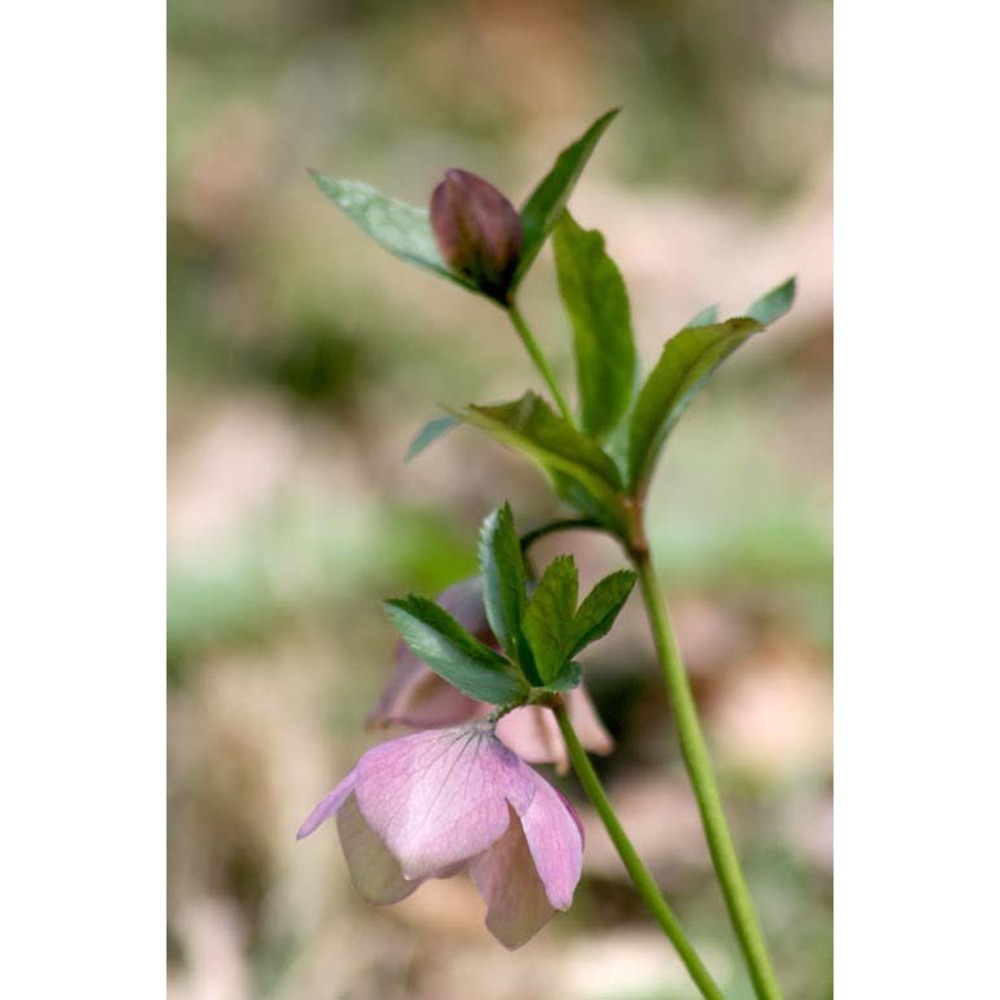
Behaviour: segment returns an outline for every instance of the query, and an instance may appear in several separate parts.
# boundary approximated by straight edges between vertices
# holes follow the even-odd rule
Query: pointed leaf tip
[[[630,490],[634,496],[642,496],[648,487],[657,458],[667,438],[693,399],[723,361],[754,334],[764,329],[759,322],[749,317],[739,317],[720,323],[686,328],[668,341],[657,364],[649,375],[639,394],[631,420],[629,447]]]
[[[477,290],[470,280],[450,269],[441,257],[431,229],[429,212],[387,196],[371,186],[360,181],[331,178],[316,171],[309,172],[323,194],[391,254],[407,262],[467,288]]]
[[[792,276],[784,282],[764,295],[751,305],[747,311],[746,315],[766,327],[772,324],[787,313],[793,304],[797,291],[797,276]]]
[[[413,438],[404,457],[404,463],[408,463],[416,457],[436,440],[445,434],[461,422],[457,417],[447,414],[433,417],[429,419]]]
[[[613,108],[602,115],[574,142],[561,151],[552,168],[539,183],[523,205],[520,214],[523,226],[523,234],[521,258],[514,279],[515,286],[527,273],[566,206],[574,188],[602,136],[620,109]]]

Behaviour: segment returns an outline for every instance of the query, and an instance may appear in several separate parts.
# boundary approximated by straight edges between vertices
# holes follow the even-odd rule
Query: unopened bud
[[[482,292],[503,303],[507,303],[510,286],[520,258],[522,227],[520,218],[515,208],[499,190],[480,177],[462,170],[451,169],[433,192],[430,208],[431,223],[438,246],[444,260],[456,271],[472,280]]]

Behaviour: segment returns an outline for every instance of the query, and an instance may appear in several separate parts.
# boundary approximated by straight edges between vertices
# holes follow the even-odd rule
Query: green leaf
[[[796,294],[797,286],[797,279],[793,276],[777,287],[760,298],[747,310],[746,315],[755,320],[764,327],[769,326],[788,312],[792,305]]]
[[[635,376],[636,358],[628,296],[619,269],[605,251],[604,237],[597,231],[586,231],[575,222],[568,211],[564,211],[554,230],[553,238],[560,294],[572,324],[583,431],[601,440],[614,429],[631,403]]]
[[[540,678],[546,685],[554,680],[566,662],[569,645],[572,639],[572,622],[576,610],[578,591],[578,580],[576,566],[571,556],[562,555],[555,558],[546,569],[533,593],[523,618],[523,628],[533,651],[535,663]]]
[[[565,692],[580,685],[582,678],[582,668],[580,664],[575,662],[566,662],[555,677],[543,686],[544,690],[552,692]]]
[[[525,602],[526,578],[523,557],[510,506],[506,502],[485,519],[480,532],[479,547],[480,572],[483,583],[484,605],[491,628],[507,654],[530,673],[533,665],[530,652],[524,642],[521,625]]]
[[[524,697],[526,689],[524,683],[502,657],[469,634],[452,616],[432,601],[412,595],[404,599],[394,599],[385,602],[386,610],[403,639],[418,658],[463,693],[475,699],[493,704],[506,704]]]
[[[515,287],[530,268],[563,211],[580,176],[603,133],[620,110],[615,108],[596,120],[580,138],[560,153],[553,167],[533,191],[523,206],[520,213],[523,228],[521,258],[514,280]]]
[[[716,324],[718,317],[718,305],[712,305],[699,312],[692,320],[687,323],[685,328],[690,328],[701,327]]]
[[[667,437],[693,398],[720,364],[752,335],[763,328],[753,319],[742,317],[706,326],[686,328],[667,342],[660,359],[641,390],[632,415],[629,445],[630,488],[633,496],[642,496],[647,488],[658,455]]]
[[[548,477],[557,495],[577,511],[614,529],[623,529],[625,519],[619,494],[622,487],[621,476],[612,459],[601,450],[598,445],[552,411],[546,402],[531,391],[518,400],[493,406],[471,406],[456,414],[466,423],[484,430],[501,443],[534,461]]]
[[[457,417],[449,414],[434,417],[428,420],[411,442],[405,455],[404,462],[409,462],[418,455],[437,439],[461,422]]]
[[[309,172],[325,196],[388,251],[399,258],[469,289],[478,291],[471,281],[451,270],[440,256],[429,221],[429,212],[389,197],[363,182],[340,179],[332,179],[314,171]]]
[[[566,658],[570,659],[585,647],[607,634],[625,603],[635,583],[636,574],[629,570],[620,570],[600,580],[581,605],[572,622],[572,639]]]

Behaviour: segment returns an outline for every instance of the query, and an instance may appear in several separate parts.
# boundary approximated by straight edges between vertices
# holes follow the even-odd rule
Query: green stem
[[[781,1000],[781,995],[763,935],[728,825],[689,682],[673,633],[664,601],[647,548],[643,545],[632,548],[630,553],[639,576],[643,595],[659,658],[663,667],[684,759],[695,793],[712,859],[732,922],[749,969],[757,997],[761,1000]]]
[[[552,707],[566,743],[573,767],[591,802],[600,816],[639,894],[676,949],[689,973],[706,1000],[724,1000],[724,995],[693,948],[671,908],[664,898],[648,870],[639,857],[621,825],[594,769],[574,730],[564,706],[561,702]]]
[[[606,526],[596,519],[586,518],[567,518],[547,523],[524,534],[520,539],[521,552],[526,553],[535,542],[548,535],[556,532],[589,529],[589,530],[606,531]]]
[[[511,302],[507,307],[508,314],[534,364],[546,383],[564,419],[570,424],[574,423],[572,413],[560,389],[553,372],[518,307],[515,302]]]

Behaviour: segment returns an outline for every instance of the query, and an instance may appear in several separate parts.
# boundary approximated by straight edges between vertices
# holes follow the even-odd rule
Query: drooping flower
[[[363,755],[349,774],[317,805],[297,834],[301,840],[334,815],[353,884],[370,903],[387,904],[403,900],[428,878],[447,878],[467,869],[487,906],[486,927],[507,947],[514,950],[530,940],[555,912],[568,909],[581,874],[583,839],[581,823],[569,801],[497,739],[493,725],[481,721],[471,725],[416,733],[379,745]]]
[[[443,259],[455,270],[471,279],[482,292],[501,302],[505,302],[520,258],[522,235],[521,219],[513,205],[496,187],[478,176],[463,170],[451,169],[433,192],[430,205],[430,219],[434,235]]]
[[[418,729],[453,725],[485,717],[494,707],[464,695],[440,677],[416,657],[405,643],[399,642],[395,656],[395,671],[368,720],[369,727],[380,728],[396,724]],[[555,763],[560,773],[566,773],[569,765],[566,747],[552,712],[540,706],[526,706],[508,713],[498,722],[497,733],[501,740],[521,758],[532,763]],[[480,578],[476,577],[454,584],[437,597],[437,603],[446,610],[475,637],[493,647],[497,645],[486,615]],[[563,695],[567,711],[583,745],[593,753],[608,754],[613,748],[612,738],[603,725],[583,685]]]

